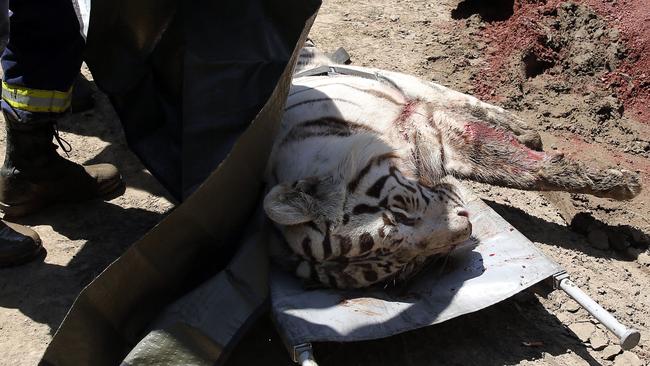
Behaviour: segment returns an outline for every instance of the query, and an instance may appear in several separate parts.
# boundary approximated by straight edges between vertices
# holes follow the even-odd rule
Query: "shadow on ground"
[[[78,293],[131,245],[162,219],[165,215],[137,208],[122,208],[116,205],[101,201],[94,201],[81,204],[51,207],[38,214],[17,222],[31,226],[42,224],[51,225],[53,230],[67,238],[56,242],[47,242],[49,247],[57,246],[57,250],[62,250],[71,254],[77,252],[67,264],[61,265],[46,263],[41,259],[26,265],[0,270],[0,307],[19,309],[24,314],[36,322],[48,325],[52,333],[56,330]]]
[[[516,364],[524,360],[543,359],[545,354],[558,355],[573,353],[583,359],[591,366],[601,365],[589,353],[585,346],[551,314],[547,311],[533,294],[525,292],[484,310],[436,325],[384,339],[351,343],[326,343],[313,345],[316,359],[321,366],[335,365],[376,366],[400,365],[417,366],[431,365],[476,366],[498,366]],[[232,353],[227,366],[242,366],[262,363],[270,365],[293,365],[279,336],[268,318],[264,318],[256,323]]]
[[[645,250],[648,246],[644,239],[636,241],[632,238],[647,238],[648,234],[628,225],[616,226],[610,225],[598,220],[587,214],[581,213],[575,216],[570,226],[565,226],[550,222],[531,215],[521,209],[487,200],[483,200],[494,210],[523,234],[532,241],[581,251],[593,257],[612,258],[623,260],[636,260],[638,255],[642,251],[614,250],[602,250],[591,247],[587,240],[587,228],[596,227],[606,233],[611,238],[618,236],[623,240],[629,240],[628,245]]]
[[[488,22],[497,21],[503,21],[508,19],[513,15],[514,5],[514,0],[464,0],[458,4],[457,8],[452,11],[451,15],[453,19],[466,19],[477,13],[483,20]]]

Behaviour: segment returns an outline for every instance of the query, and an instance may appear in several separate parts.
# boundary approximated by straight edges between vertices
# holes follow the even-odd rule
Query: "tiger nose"
[[[458,217],[459,216],[462,216],[468,218],[469,218],[469,212],[467,210],[463,209],[462,209],[457,212]]]

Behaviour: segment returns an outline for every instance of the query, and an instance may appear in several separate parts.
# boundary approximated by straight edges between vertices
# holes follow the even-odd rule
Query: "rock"
[[[573,313],[577,312],[580,309],[580,305],[575,302],[575,301],[570,300],[566,302],[562,305],[563,310]]]
[[[609,343],[609,341],[607,337],[604,333],[604,332],[599,329],[595,329],[597,330],[593,333],[589,339],[591,348],[597,351],[604,349]]]
[[[570,324],[568,328],[577,336],[579,340],[586,343],[594,332],[595,332],[596,328],[592,323],[588,322],[581,322],[577,323]]]
[[[643,252],[639,254],[637,258],[638,263],[644,266],[650,266],[650,255],[647,253],[649,252]]]
[[[556,365],[560,365],[583,366],[590,366],[590,363],[585,360],[581,357],[576,354],[569,351],[570,352],[556,356],[552,356],[547,353],[544,359],[548,362],[543,364]]]
[[[609,240],[607,234],[602,230],[598,228],[592,228],[587,235],[588,240],[592,247],[597,248],[595,249],[605,250],[609,249]]]
[[[616,345],[609,345],[603,349],[601,353],[601,358],[605,359],[606,360],[613,360],[616,356],[622,352],[622,350],[620,346]]]
[[[393,15],[395,14],[389,16],[389,20],[392,22],[395,22],[399,20],[401,18],[397,15]]]
[[[578,5],[570,2],[566,2],[568,3],[564,3],[561,5],[562,9],[568,12],[573,13],[578,7]]]
[[[571,322],[572,321],[572,317],[570,313],[566,312],[558,312],[560,313],[556,314],[556,317],[560,323],[565,324],[567,324]]]
[[[633,353],[628,351],[626,351],[616,357],[614,361],[614,366],[644,366],[642,361]]]

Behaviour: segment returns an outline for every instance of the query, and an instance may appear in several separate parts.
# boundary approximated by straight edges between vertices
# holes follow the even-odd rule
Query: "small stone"
[[[567,311],[573,313],[577,312],[580,308],[580,305],[575,302],[576,301],[569,300],[563,304],[562,308]]]
[[[581,322],[577,323],[570,324],[568,328],[577,336],[579,340],[586,343],[589,339],[596,329],[592,323],[588,322]]]
[[[644,266],[650,266],[650,255],[647,253],[649,252],[643,252],[639,254],[637,258],[638,263]]]
[[[587,236],[588,240],[592,247],[597,248],[595,249],[605,250],[609,249],[609,240],[607,235],[604,231],[600,229],[595,228],[590,230]]]
[[[601,358],[605,359],[606,360],[613,360],[616,356],[622,352],[622,350],[620,346],[616,345],[609,345],[603,349],[601,353]]]
[[[391,15],[390,14],[389,19],[391,22],[395,22],[399,20],[401,18],[397,15]]]
[[[561,312],[557,314],[556,317],[560,323],[565,324],[569,323],[572,319],[571,314],[567,312]]]
[[[596,329],[596,331],[591,335],[590,340],[589,338],[591,348],[597,351],[604,349],[609,343],[609,341],[604,332],[598,329]]]
[[[643,362],[633,353],[628,351],[626,351],[616,357],[614,361],[614,366],[643,366]]]
[[[583,366],[591,366],[590,363],[585,360],[581,357],[574,353],[573,354],[570,350],[566,353],[555,356],[552,356],[546,352],[545,357],[546,360],[548,356],[548,363],[544,364],[556,365],[560,365]]]

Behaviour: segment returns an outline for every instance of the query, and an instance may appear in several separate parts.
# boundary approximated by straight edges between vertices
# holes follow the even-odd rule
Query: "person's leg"
[[[40,238],[36,232],[25,226],[10,223],[0,220],[0,268],[8,266],[21,264],[31,260],[39,254],[43,249]],[[0,52],[4,50],[8,41],[9,33],[8,0],[0,0]]]
[[[9,5],[13,13],[11,17],[9,42],[3,53],[1,61],[4,73],[2,88],[2,107],[7,133],[5,160],[0,172],[0,210],[11,217],[28,214],[52,202],[77,201],[108,193],[121,185],[121,179],[115,167],[107,164],[84,167],[64,159],[57,153],[53,138],[63,147],[55,128],[56,119],[70,108],[73,83],[79,72],[84,44],[70,0],[49,0],[44,2],[31,0],[12,0]],[[40,238],[33,230],[23,226],[2,221],[0,225],[0,267],[21,264],[37,256],[42,250]]]
[[[77,75],[82,61],[82,53],[85,46],[71,1],[67,0],[50,0],[46,1],[26,0],[10,0],[9,7],[12,13],[10,17],[10,33],[9,42],[2,56],[2,65],[4,73],[4,83],[12,87],[23,87],[46,91],[58,91],[55,102],[48,111],[45,105],[18,106],[17,108],[39,112],[47,111],[56,113],[65,111],[66,98]]]
[[[71,1],[54,0],[34,5],[34,0],[11,0],[11,8],[14,13],[11,19],[12,41],[2,57],[2,65],[5,72],[5,83],[15,86],[26,86],[34,89],[68,91],[74,84],[70,104],[70,111],[74,113],[92,108],[94,103],[88,83],[79,73],[85,43],[80,34],[77,20]]]
[[[56,130],[56,120],[70,107],[72,86],[80,68],[84,43],[72,4],[69,0],[50,0],[46,1],[24,0],[12,0],[9,5],[11,10],[9,42],[1,60],[4,73],[2,88],[2,108],[7,130],[7,147],[4,164],[0,172],[0,210],[10,216],[26,215],[54,202],[80,201],[109,193],[121,185],[121,179],[115,167],[108,164],[102,164],[84,167],[64,159],[57,153],[53,138],[64,149],[69,145],[60,139]]]

